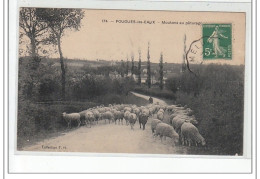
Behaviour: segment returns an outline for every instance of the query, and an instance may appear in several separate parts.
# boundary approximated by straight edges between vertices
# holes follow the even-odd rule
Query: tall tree
[[[38,55],[37,50],[39,46],[39,44],[45,42],[46,35],[48,30],[48,28],[47,24],[38,20],[36,12],[36,8],[26,7],[22,7],[21,9],[20,7],[19,18],[19,25],[21,30],[20,31],[19,37],[22,38],[25,34],[30,40],[30,49],[29,51],[35,66],[36,67],[38,66],[40,62],[40,58],[38,58]]]
[[[161,91],[163,88],[163,84],[164,86],[163,81],[163,56],[162,52],[160,56],[159,69],[159,82],[160,84],[159,83],[160,86]]]
[[[61,40],[64,35],[66,29],[72,29],[79,30],[80,26],[81,20],[84,16],[83,10],[79,9],[72,9],[52,8],[37,8],[36,12],[38,17],[43,21],[47,23],[48,27],[49,27],[52,38],[52,42],[58,46],[58,50],[60,57],[61,70],[62,74],[61,78],[62,90],[62,98],[64,101],[66,90],[65,92],[66,84],[66,71],[64,63],[64,59],[61,47]]]
[[[138,85],[141,85],[141,52],[139,49],[139,56],[138,69]]]
[[[181,68],[181,72],[185,72],[186,68],[186,61],[185,63],[186,56],[186,52],[187,54],[186,49],[186,35],[185,33],[183,41],[184,43],[184,47],[183,60]]]
[[[132,53],[131,58],[131,63],[132,61],[131,70],[131,74],[133,77],[134,71],[134,55]]]
[[[121,65],[120,69],[121,67],[120,71],[121,77],[124,77],[125,71],[124,73],[125,69],[125,64],[123,60],[121,60]]]
[[[151,74],[150,59],[150,54],[149,49],[150,51],[149,47],[150,49],[150,43],[148,43],[148,47],[147,62],[147,84],[149,89],[151,86]]]
[[[128,76],[129,66],[129,62],[128,57],[127,55],[126,68],[126,76]]]

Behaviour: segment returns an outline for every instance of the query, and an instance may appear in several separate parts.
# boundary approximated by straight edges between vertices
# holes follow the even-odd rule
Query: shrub
[[[244,82],[243,78],[244,70],[242,66],[214,65],[206,65],[201,68],[198,76],[198,80],[194,80],[194,76],[191,74],[185,73],[171,81],[181,81],[178,92],[176,94],[178,104],[186,105],[194,110],[195,115],[199,122],[198,127],[200,131],[205,138],[209,146],[216,149],[218,154],[233,155],[236,153],[242,155],[243,151],[243,116]],[[196,89],[195,92],[191,92],[193,87]],[[168,85],[172,85],[170,82]]]

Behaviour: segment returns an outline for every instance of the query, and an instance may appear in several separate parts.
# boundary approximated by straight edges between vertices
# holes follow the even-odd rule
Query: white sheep
[[[162,142],[162,138],[163,136],[166,141],[166,137],[168,137],[172,139],[173,143],[172,142],[173,146],[177,143],[179,142],[179,136],[176,132],[173,127],[165,123],[159,123],[158,125],[157,123],[155,134],[155,136],[158,136],[159,135]]]
[[[155,106],[150,106],[148,110],[149,110],[149,114],[152,116],[155,114],[156,108]]]
[[[124,110],[125,113],[127,111],[132,112],[132,108],[130,107],[125,107]]]
[[[71,121],[77,121],[78,123],[78,127],[79,127],[81,123],[80,118],[80,114],[78,113],[73,113],[67,114],[65,111],[63,114],[62,112],[63,119],[67,122],[68,126],[68,128],[71,128]]]
[[[193,124],[198,124],[198,122],[193,115],[192,117],[191,117],[180,115],[177,116],[172,119],[172,125],[178,134],[180,134],[181,130],[181,127],[185,121],[187,122],[191,122]]]
[[[141,111],[138,107],[134,107],[136,108],[133,108],[133,114],[134,112],[137,116],[138,118],[139,116]]]
[[[102,120],[103,118],[105,120],[105,124],[107,119],[108,120],[110,125],[110,121],[113,120],[114,120],[114,115],[111,113],[113,112],[107,111],[106,112],[102,114]]]
[[[122,122],[123,116],[124,118],[124,113],[123,113],[120,111],[116,111],[118,110],[114,111],[113,115],[114,114],[115,125],[117,120],[119,121],[119,125],[120,123],[120,119]]]
[[[158,112],[164,113],[164,109],[162,108],[160,108]]]
[[[152,119],[151,123],[151,127],[152,133],[154,133],[157,125],[162,122],[161,120],[157,119]]]
[[[85,114],[85,122],[87,126],[89,123],[90,128],[91,126],[95,120],[95,117],[93,112],[91,111],[87,111]]]
[[[141,113],[145,115],[148,115],[149,117],[150,113],[149,109],[145,108],[143,108],[142,110],[141,108]]]
[[[172,114],[173,113],[174,113],[175,106],[173,105],[169,105],[171,106],[167,106],[167,111]]]
[[[206,143],[205,140],[201,135],[198,130],[193,124],[189,122],[186,122],[182,124],[181,129],[181,133],[182,143],[184,146],[186,142],[190,147],[191,145],[191,143],[194,142],[197,147],[197,144],[201,144],[203,147]]]
[[[134,128],[133,128],[135,123],[136,123],[137,118],[136,114],[132,113],[131,112],[128,116],[128,120],[130,124],[132,130],[134,130]]]
[[[125,111],[127,112],[124,112],[124,118],[126,122],[126,125],[128,125],[129,120],[129,116],[130,112],[129,111]]]
[[[158,119],[162,121],[163,121],[164,117],[164,113],[160,111],[157,113],[157,119]]]
[[[92,110],[93,113],[95,118],[95,120],[98,125],[98,121],[99,121],[101,117],[101,113],[96,109]]]

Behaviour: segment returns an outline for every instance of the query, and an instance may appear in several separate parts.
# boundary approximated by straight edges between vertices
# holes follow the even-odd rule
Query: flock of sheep
[[[165,140],[167,136],[172,139],[172,144],[174,145],[180,142],[184,145],[196,145],[201,144],[203,147],[206,143],[205,140],[201,135],[195,125],[198,123],[193,114],[193,111],[185,106],[183,108],[179,105],[167,105],[151,104],[144,106],[139,107],[135,105],[129,104],[118,104],[114,105],[104,106],[103,105],[91,108],[78,113],[63,113],[63,117],[67,123],[69,129],[71,126],[71,121],[78,121],[78,127],[82,124],[91,127],[94,123],[97,124],[100,120],[104,120],[105,122],[119,124],[123,124],[125,120],[125,125],[130,125],[131,129],[134,130],[134,126],[137,120],[138,121],[141,129],[145,130],[145,126],[149,118],[151,119],[151,129],[154,136],[160,136],[162,141],[163,136]],[[166,121],[170,124],[164,122],[167,117]]]

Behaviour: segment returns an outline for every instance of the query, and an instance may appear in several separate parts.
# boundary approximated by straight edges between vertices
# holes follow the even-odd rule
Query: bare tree
[[[60,57],[61,70],[62,74],[61,80],[62,86],[62,98],[64,101],[65,97],[66,76],[66,70],[65,68],[63,55],[61,47],[61,40],[64,35],[66,29],[72,29],[79,30],[80,26],[81,20],[84,16],[84,12],[80,9],[72,9],[52,8],[37,8],[37,16],[48,25],[48,27],[50,30],[52,43],[56,44],[58,46],[58,50]]]

